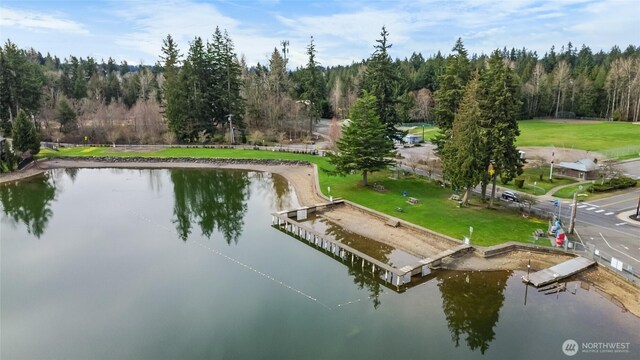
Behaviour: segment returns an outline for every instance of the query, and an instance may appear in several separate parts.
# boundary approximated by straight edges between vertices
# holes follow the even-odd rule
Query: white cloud
[[[89,33],[83,24],[67,19],[61,14],[53,14],[22,10],[15,10],[4,7],[0,7],[0,27],[15,27],[37,31],[53,31],[76,34],[87,34]]]

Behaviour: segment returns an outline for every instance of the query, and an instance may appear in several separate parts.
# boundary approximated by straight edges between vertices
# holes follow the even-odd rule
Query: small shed
[[[422,141],[422,137],[418,135],[412,134],[407,134],[403,139],[403,141],[407,144],[416,144]]]
[[[570,177],[582,180],[592,180],[598,178],[599,165],[590,159],[583,159],[573,162],[560,162],[558,165],[560,174]]]

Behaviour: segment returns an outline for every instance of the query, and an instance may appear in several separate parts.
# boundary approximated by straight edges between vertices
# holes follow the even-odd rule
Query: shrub
[[[590,192],[603,192],[615,190],[619,189],[623,189],[636,186],[637,182],[629,177],[623,176],[615,177],[601,183],[597,183],[592,185],[588,190]]]
[[[515,182],[516,187],[522,189],[524,186],[524,179],[515,179],[515,180],[514,184]]]

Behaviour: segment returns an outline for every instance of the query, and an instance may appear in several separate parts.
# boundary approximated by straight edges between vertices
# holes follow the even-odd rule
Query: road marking
[[[601,213],[605,211],[606,210],[601,209],[600,210],[596,210],[595,213]]]
[[[587,207],[587,205],[581,205],[576,208],[581,209]]]
[[[614,205],[625,202],[628,202],[630,198],[628,197],[623,200],[611,203],[608,203],[601,206],[604,207],[608,207],[612,205]]]
[[[628,223],[624,222],[619,223],[615,224],[617,226],[625,225]]]
[[[585,209],[588,211],[590,211],[596,209],[596,207],[591,207],[589,208]]]
[[[589,203],[583,203],[586,205],[593,207],[599,207],[599,205],[597,205]]]
[[[629,250],[629,248],[627,246],[621,245],[625,250]]]
[[[606,215],[608,216],[614,214],[614,212],[608,212],[603,215]]]
[[[604,237],[601,233],[599,233],[602,239],[604,240],[608,247],[615,251],[616,251],[640,263],[640,260],[637,259],[619,250],[612,247],[611,246]]]

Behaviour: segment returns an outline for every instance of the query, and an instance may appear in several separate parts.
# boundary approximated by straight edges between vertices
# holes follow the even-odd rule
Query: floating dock
[[[527,277],[523,277],[523,281],[531,284],[536,287],[540,287],[560,280],[566,278],[582,271],[595,264],[595,261],[582,257],[577,257],[561,263],[549,268],[541,270],[531,274]]]
[[[473,248],[468,245],[460,245],[452,249],[446,250],[436,255],[420,260],[413,264],[398,268],[378,260],[337,240],[332,239],[297,220],[304,220],[308,215],[322,209],[341,204],[340,202],[334,202],[315,205],[298,209],[278,212],[272,214],[272,225],[286,233],[312,245],[345,261],[349,261],[353,264],[361,265],[362,269],[370,269],[373,274],[378,274],[381,280],[398,288],[411,282],[413,276],[422,278],[430,274],[432,268],[439,266],[442,260],[447,257],[456,255]]]

